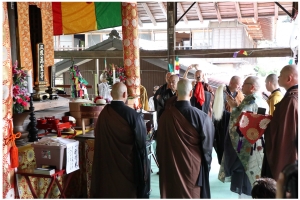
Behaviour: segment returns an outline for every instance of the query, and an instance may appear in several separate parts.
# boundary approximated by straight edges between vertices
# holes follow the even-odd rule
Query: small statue
[[[113,99],[112,98],[110,94],[110,87],[107,82],[107,76],[106,72],[103,72],[100,76],[99,81],[100,79],[100,84],[98,84],[98,96],[102,97],[102,99],[104,99],[108,102],[109,102]]]

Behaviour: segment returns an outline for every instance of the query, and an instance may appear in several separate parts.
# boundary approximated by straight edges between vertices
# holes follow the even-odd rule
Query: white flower
[[[266,129],[268,124],[269,124],[271,120],[267,118],[266,118],[262,120],[261,120],[259,124],[259,127],[262,129]]]
[[[133,44],[136,48],[139,44],[139,39],[134,39],[133,42]]]
[[[131,66],[132,63],[130,59],[125,59],[125,63],[127,66]]]
[[[249,122],[249,120],[247,116],[243,115],[239,123],[241,128],[246,128],[244,127],[248,126]]]
[[[137,24],[136,19],[134,19],[132,20],[132,24],[135,28]]]
[[[127,48],[130,44],[130,41],[127,39],[124,40],[124,44]]]
[[[134,64],[137,68],[139,65],[139,59],[135,59],[134,62]]]
[[[124,19],[123,24],[123,25],[127,27],[129,25],[129,21],[126,19]]]

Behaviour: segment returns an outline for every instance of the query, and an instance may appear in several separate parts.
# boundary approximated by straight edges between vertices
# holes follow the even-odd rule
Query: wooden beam
[[[175,28],[177,12],[176,7],[177,3],[175,2],[167,2],[167,48],[166,53],[168,61],[167,60],[168,64],[171,64],[175,66],[175,51],[176,41]],[[140,55],[141,57],[141,52]]]
[[[178,7],[182,15],[185,13],[185,12],[180,2],[177,2]],[[188,20],[186,16],[187,15],[183,16],[183,21],[184,19],[185,24],[188,24]]]
[[[220,24],[222,20],[219,9],[217,1],[216,3],[215,1],[214,5],[217,15],[217,17]]]
[[[71,85],[55,85],[55,87],[66,88],[70,88]],[[93,88],[93,86],[91,85],[87,85],[84,87],[89,88]]]
[[[258,13],[257,2],[253,2],[254,10],[254,15],[255,23],[257,23],[258,19]]]
[[[159,5],[162,11],[162,12],[164,15],[167,21],[167,11],[165,6],[163,2],[158,2]]]
[[[239,20],[243,19],[242,18],[241,12],[240,9],[239,2],[235,2],[236,11],[238,19]]]
[[[143,24],[139,16],[138,19],[138,23],[140,27],[143,27]]]
[[[199,50],[177,50],[176,49],[175,54],[181,58],[233,58],[234,51],[235,52],[240,51],[240,49],[201,49]],[[291,56],[292,50],[289,48],[278,48],[274,49],[266,48],[253,48],[249,49],[245,48],[247,49],[242,49],[248,52],[248,56],[246,56],[242,54],[238,54],[237,57],[242,57],[246,58],[253,57],[282,57]]]
[[[150,19],[154,26],[156,26],[156,21],[149,8],[147,4],[148,3],[141,3],[143,7]]]
[[[203,23],[203,18],[202,13],[200,9],[200,7],[197,1],[196,5],[196,9],[198,17],[201,23]]]
[[[108,58],[123,58],[123,50],[116,50],[114,51],[54,51],[54,59],[62,59],[77,58],[85,59]],[[234,52],[240,51],[240,49],[197,49],[195,50],[175,50],[175,55],[180,57],[189,58],[232,58]],[[238,53],[238,57],[284,57],[292,55],[292,50],[289,48],[276,48],[272,49],[268,48],[255,48],[247,49],[247,48],[242,50],[248,51],[248,56],[240,55]],[[155,58],[159,59],[164,58],[168,58],[168,54],[167,50],[140,50],[140,58]]]

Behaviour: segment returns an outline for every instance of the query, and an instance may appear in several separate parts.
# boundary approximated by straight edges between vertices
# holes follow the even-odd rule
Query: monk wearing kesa
[[[147,133],[145,124],[141,115],[124,103],[127,99],[127,88],[125,84],[118,82],[112,86],[111,95],[113,99],[111,104],[106,105],[100,114],[94,131],[95,135],[95,142],[94,157],[92,169],[91,192],[91,198],[149,198],[149,177],[150,173],[149,162],[147,155],[146,144],[146,137]]]
[[[191,107],[190,99],[193,94],[192,85],[188,79],[183,79],[178,82],[177,89],[177,101],[174,106],[172,105],[168,106],[163,113],[159,121],[157,139],[157,152],[160,171],[159,175],[160,191],[161,198],[210,198],[209,172],[210,168],[214,134],[214,127],[211,118],[204,112],[192,106]]]

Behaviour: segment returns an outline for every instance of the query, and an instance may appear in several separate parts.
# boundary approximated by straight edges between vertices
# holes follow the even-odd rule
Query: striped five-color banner
[[[120,26],[122,25],[121,10],[121,3],[119,2],[52,2],[53,24],[53,35],[73,34],[91,31],[98,30]]]

